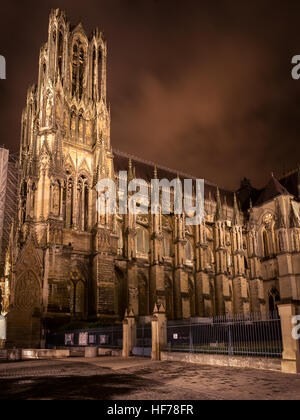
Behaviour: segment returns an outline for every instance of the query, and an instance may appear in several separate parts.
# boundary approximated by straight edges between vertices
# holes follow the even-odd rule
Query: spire
[[[132,159],[129,159],[128,172],[128,182],[132,181],[132,180],[134,177],[133,172]]]
[[[105,145],[103,141],[101,143],[101,147],[99,148],[98,146],[97,161],[96,160],[97,163],[94,178],[94,186],[101,180],[101,176],[104,175],[105,177],[105,153],[106,153],[105,149]]]
[[[223,210],[221,200],[220,192],[218,186],[217,188],[216,199],[217,203],[216,214],[216,220],[219,221],[223,220]]]
[[[158,179],[158,175],[157,166],[155,166],[154,171],[154,179]]]
[[[227,198],[225,194],[224,200],[225,214],[225,219],[228,220],[228,209]]]
[[[233,218],[234,224],[235,226],[239,226],[240,224],[240,213],[238,204],[237,199],[236,192],[234,195],[234,220]]]

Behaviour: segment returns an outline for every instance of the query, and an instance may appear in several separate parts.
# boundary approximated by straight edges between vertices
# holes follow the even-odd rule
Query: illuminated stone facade
[[[95,187],[98,181],[106,177],[117,181],[119,170],[128,171],[129,180],[136,176],[149,182],[153,177],[172,179],[186,176],[113,151],[110,142],[110,115],[106,95],[106,69],[107,47],[103,34],[97,30],[88,39],[81,24],[71,28],[64,12],[53,10],[50,15],[48,41],[40,50],[38,84],[28,89],[27,104],[22,116],[22,131],[20,155],[22,178],[20,185],[17,220],[11,238],[6,267],[10,288],[7,345],[38,347],[43,328],[51,328],[72,319],[89,320],[99,319],[111,323],[123,319],[126,308],[132,308],[135,315],[143,319],[151,314],[156,303],[163,304],[169,318],[209,317],[218,314],[274,310],[278,299],[300,299],[300,224],[298,195],[284,187],[273,177],[265,189],[257,191],[245,181],[237,193],[221,190],[206,181],[205,190],[205,220],[200,226],[187,227],[183,216],[133,215],[101,217],[96,210],[97,193]]]

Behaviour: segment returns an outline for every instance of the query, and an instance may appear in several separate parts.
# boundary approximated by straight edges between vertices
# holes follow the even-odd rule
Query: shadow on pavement
[[[86,376],[46,377],[38,377],[14,378],[0,379],[0,400],[31,400],[37,399],[42,400],[46,399],[55,400],[104,400],[117,399],[124,396],[146,388],[153,389],[154,381],[128,374],[115,374],[106,374]]]

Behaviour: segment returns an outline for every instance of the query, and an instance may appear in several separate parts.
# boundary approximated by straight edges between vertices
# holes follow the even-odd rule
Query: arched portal
[[[14,346],[22,348],[37,348],[40,346],[41,328],[41,312],[42,294],[39,280],[32,271],[29,270],[24,272],[17,278],[13,303],[12,307],[8,314],[7,321],[7,343],[13,343]]]

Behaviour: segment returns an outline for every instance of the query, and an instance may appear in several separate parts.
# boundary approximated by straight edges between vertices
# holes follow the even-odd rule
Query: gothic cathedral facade
[[[103,217],[95,210],[98,194],[95,187],[101,179],[108,178],[117,182],[119,171],[127,171],[129,180],[136,177],[150,182],[152,178],[166,179],[185,178],[182,174],[115,152],[112,148],[110,138],[110,114],[106,93],[106,71],[107,45],[102,33],[97,30],[88,38],[81,24],[72,28],[63,11],[51,10],[47,42],[40,50],[38,84],[28,89],[27,104],[22,116],[20,159],[21,176],[18,200],[18,213],[12,231],[5,269],[8,284],[1,310],[7,317],[7,344],[25,347],[39,346],[43,326],[54,328],[71,320],[99,320],[110,324],[123,320],[126,309],[130,309],[142,321],[152,314],[155,303],[163,304],[169,320],[196,317],[208,317],[230,313],[264,312],[275,309],[279,300],[300,300],[300,182],[299,169],[279,180],[273,176],[264,190],[255,190],[246,179],[238,192],[220,190],[209,182],[205,182],[205,220],[198,226],[186,226],[184,216],[172,215],[115,215]]]

